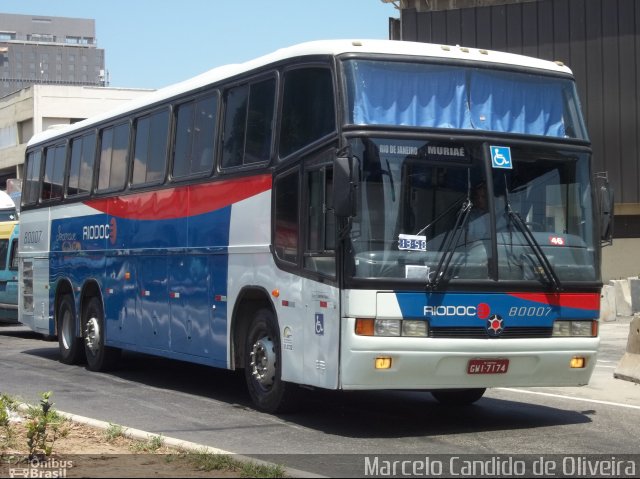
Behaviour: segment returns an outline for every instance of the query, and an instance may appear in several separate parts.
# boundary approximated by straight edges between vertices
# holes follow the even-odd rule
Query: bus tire
[[[60,301],[57,312],[57,327],[60,356],[61,362],[65,364],[76,364],[82,362],[85,358],[85,353],[83,345],[82,337],[76,337],[77,325],[77,321],[73,297],[69,294],[65,294]]]
[[[486,390],[486,388],[475,388],[473,389],[463,389],[437,390],[431,391],[432,396],[441,404],[449,406],[462,406],[469,405],[477,401],[482,397]]]
[[[295,408],[299,391],[298,386],[281,380],[281,352],[279,331],[276,319],[271,309],[261,309],[256,312],[248,329],[245,347],[245,377],[251,398],[259,410],[270,413],[279,413],[291,411]]]
[[[101,302],[97,297],[93,296],[89,300],[87,305],[84,309],[83,318],[83,328],[84,346],[87,362],[87,368],[92,371],[107,371],[113,368],[119,359],[120,353],[120,349],[105,346],[105,325],[104,314]]]

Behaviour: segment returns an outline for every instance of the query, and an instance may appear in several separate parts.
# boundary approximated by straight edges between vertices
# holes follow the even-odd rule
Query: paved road
[[[293,467],[331,476],[363,476],[362,458],[354,459],[346,454],[572,454],[640,454],[640,385],[612,378],[614,369],[625,350],[630,321],[624,319],[601,325],[602,346],[595,374],[589,386],[579,388],[493,389],[475,405],[461,410],[443,408],[426,393],[402,392],[349,393],[318,391],[307,393],[305,410],[293,415],[272,416],[253,410],[241,374],[135,354],[125,354],[126,367],[109,374],[90,373],[80,366],[67,366],[58,362],[57,342],[47,342],[20,326],[0,326],[0,391],[35,403],[40,392],[52,390],[57,409],[247,455],[290,455],[276,459]]]

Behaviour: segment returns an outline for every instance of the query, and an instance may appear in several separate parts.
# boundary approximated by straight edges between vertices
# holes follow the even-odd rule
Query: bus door
[[[312,166],[307,169],[305,176],[306,206],[303,210],[307,217],[305,222],[307,226],[303,243],[304,250],[303,259],[302,295],[305,306],[304,339],[304,379],[306,383],[324,388],[335,389],[338,384],[340,323],[339,304],[339,289],[331,283],[336,274],[335,247],[336,231],[332,197],[333,185],[333,172],[331,167],[321,163],[316,167]]]

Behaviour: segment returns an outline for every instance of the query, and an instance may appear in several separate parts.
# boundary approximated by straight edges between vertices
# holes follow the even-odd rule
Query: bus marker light
[[[129,280],[131,277],[131,276],[130,272],[125,272],[124,277],[125,280]]]
[[[392,358],[388,357],[377,357],[375,360],[375,369],[390,369],[392,365]]]
[[[278,298],[280,295],[279,289],[273,289],[271,293],[273,297]]]
[[[355,331],[357,335],[366,336],[374,336],[374,319],[364,319],[358,318],[356,321]]]
[[[570,368],[575,369],[580,369],[585,368],[586,364],[586,359],[583,357],[573,357],[570,362]]]

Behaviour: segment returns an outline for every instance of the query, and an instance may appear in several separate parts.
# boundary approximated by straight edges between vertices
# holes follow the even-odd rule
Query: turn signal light
[[[388,357],[377,357],[375,360],[375,369],[390,369],[392,365],[392,358]]]
[[[570,368],[575,369],[580,369],[585,367],[586,365],[586,359],[583,357],[573,357],[570,362]]]

